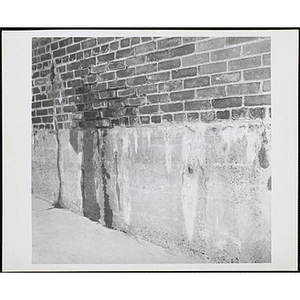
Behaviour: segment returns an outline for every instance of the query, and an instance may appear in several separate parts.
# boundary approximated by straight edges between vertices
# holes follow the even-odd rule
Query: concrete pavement
[[[50,203],[32,196],[32,262],[36,264],[125,264],[152,264],[190,263],[192,262],[184,258],[172,255],[160,247],[118,231],[109,229],[84,217],[63,209],[52,208]]]

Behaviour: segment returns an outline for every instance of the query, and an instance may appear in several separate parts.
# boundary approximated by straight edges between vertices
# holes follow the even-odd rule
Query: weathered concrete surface
[[[235,263],[271,262],[271,197],[270,124],[266,121],[228,121],[209,123],[187,123],[148,125],[143,125],[130,128],[118,127],[108,130],[88,130],[60,133],[64,151],[62,184],[64,196],[68,207],[85,215],[91,219],[97,219],[106,226],[117,228],[166,248],[201,262],[216,263],[220,262]]]
[[[32,262],[35,264],[125,264],[145,264],[154,263],[159,264],[166,263],[170,264],[177,263],[192,263],[184,257],[175,256],[160,247],[143,240],[129,236],[122,232],[108,229],[95,222],[89,220],[64,209],[51,208],[50,204],[33,196],[32,203],[32,218],[33,226],[32,237],[33,241],[32,250]]]

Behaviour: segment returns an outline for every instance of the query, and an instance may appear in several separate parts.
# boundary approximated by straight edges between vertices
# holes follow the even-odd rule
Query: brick
[[[193,112],[191,113],[187,113],[187,119],[188,121],[192,121],[199,120],[199,113],[197,112]]]
[[[40,108],[41,106],[41,102],[34,102],[33,104],[32,102],[32,106],[33,110],[35,108]]]
[[[68,65],[67,64],[67,69],[68,71],[77,70],[79,69],[81,65],[80,62],[76,61],[77,62],[72,63]]]
[[[126,86],[126,88],[118,90],[117,93],[118,97],[124,97],[135,96],[136,94],[135,88],[134,87],[128,88]]]
[[[161,123],[161,116],[151,116],[151,122],[154,123]]]
[[[185,110],[196,110],[209,109],[211,108],[211,104],[209,100],[202,100],[200,101],[186,101],[184,107]]]
[[[86,37],[74,37],[74,43],[76,43],[84,40],[88,38]]]
[[[100,44],[104,44],[106,43],[114,40],[114,37],[98,37],[97,39],[97,43]]]
[[[234,107],[238,107],[242,105],[242,97],[227,97],[229,98],[218,99],[214,99],[212,100],[212,104],[213,108],[225,108]]]
[[[104,64],[100,65],[94,66],[91,67],[91,73],[97,73],[95,74],[100,73],[101,73],[105,72],[106,68],[106,65]]]
[[[74,78],[74,73],[72,72],[66,72],[68,73],[64,73],[60,75],[62,80],[65,80],[63,81]]]
[[[82,49],[85,49],[90,48],[96,46],[96,39],[92,39],[88,40],[81,42]]]
[[[84,53],[84,57],[86,58],[91,57],[92,51],[91,53],[91,49],[87,50],[85,50]]]
[[[267,92],[271,91],[271,81],[264,81],[263,84],[263,92]]]
[[[159,109],[159,106],[157,105],[154,105],[150,106],[145,106],[139,107],[139,113],[142,114],[148,114],[157,113]]]
[[[50,53],[46,53],[46,54],[41,55],[41,61],[50,60],[51,58],[51,54]]]
[[[100,52],[100,48],[98,47],[93,47],[95,48],[91,49],[92,50],[92,54],[93,56],[99,54]]]
[[[125,80],[116,80],[118,81],[114,81],[108,82],[108,89],[112,89],[125,88],[126,86]]]
[[[217,62],[219,63],[214,63],[202,65],[198,67],[198,70],[199,74],[203,75],[206,74],[210,74],[217,73],[226,72],[227,66],[226,67],[226,62]]]
[[[255,43],[247,44],[243,46],[243,54],[246,55],[251,55],[261,53],[270,52],[271,50],[271,42],[268,38],[267,40],[263,40]]]
[[[249,94],[254,94],[259,92],[260,84],[261,83],[256,82],[254,83],[250,83],[233,85],[229,85],[227,88],[227,94],[230,95]]]
[[[80,43],[76,43],[78,44],[75,44],[71,46],[67,47],[67,53],[71,53],[76,52],[80,50]]]
[[[230,71],[233,70],[245,69],[257,67],[261,65],[261,57],[259,56],[255,57],[253,57],[229,61],[228,66],[228,67]]]
[[[60,41],[59,40],[59,45],[60,47],[64,47],[71,44],[72,42],[72,38],[68,38],[64,39]]]
[[[161,70],[165,70],[172,69],[180,67],[181,63],[180,64],[180,59],[178,59],[180,58],[176,59],[160,62],[158,64],[158,68],[159,72]]]
[[[152,75],[147,75],[147,81],[149,82],[153,82],[151,83],[155,82],[166,81],[170,79],[170,72],[159,72],[161,73],[150,74]]]
[[[197,43],[196,46],[196,51],[199,52],[216,49],[221,48],[223,48],[225,45],[225,38],[217,38],[209,40],[204,40]]]
[[[184,81],[184,88],[186,89],[190,88],[199,87],[209,86],[210,83],[208,75],[203,77],[199,77],[186,79]]]
[[[111,70],[117,70],[124,69],[125,67],[125,62],[123,59],[122,61],[118,61],[110,62],[108,66],[108,69]]]
[[[89,119],[94,119],[98,117],[99,116],[99,112],[97,111],[87,111],[89,112],[84,112],[84,118]]]
[[[183,84],[181,80],[176,80],[178,81],[174,81],[164,82],[159,84],[159,91],[163,92],[167,92],[179,90],[183,88]]]
[[[38,71],[36,72],[34,72],[32,76],[32,79],[38,78],[40,76],[40,72]]]
[[[82,83],[80,79],[74,79],[76,80],[68,81],[68,87],[78,87],[82,85]]]
[[[157,71],[157,64],[155,63],[151,63],[153,64],[147,64],[142,66],[136,67],[136,75],[146,74],[148,73],[152,73]]]
[[[213,87],[200,89],[197,90],[196,93],[197,98],[207,99],[209,98],[213,98],[224,97],[226,94],[225,86],[215,86],[217,87]]]
[[[206,37],[183,37],[183,41],[184,45],[186,43],[190,43],[203,40],[208,38]]]
[[[249,96],[245,96],[244,101],[246,106],[252,106],[267,105],[271,105],[271,95],[267,94],[268,95],[263,95]]]
[[[86,68],[84,69],[83,69],[75,71],[75,77],[84,77],[88,75],[89,71],[89,70],[90,69]]]
[[[199,53],[201,54],[190,55],[192,56],[187,56],[182,58],[182,64],[185,68],[187,66],[191,66],[198,65],[204,63],[209,62],[209,54],[207,53]]]
[[[207,111],[209,112],[200,112],[200,118],[202,122],[210,122],[214,120],[215,118],[215,113],[211,111]]]
[[[42,103],[43,107],[46,107],[53,106],[54,102],[53,100],[46,100],[48,101],[43,101]]]
[[[140,43],[140,37],[135,37],[131,38],[131,44],[132,46]]]
[[[76,53],[76,59],[78,60],[83,58],[83,51]]]
[[[50,46],[50,47],[52,51],[58,49],[58,42],[54,42],[56,43],[52,43]]]
[[[86,77],[86,79],[88,83],[92,83],[96,81],[97,81],[97,75],[93,74],[94,75],[90,75]]]
[[[46,48],[44,47],[40,47],[42,48],[37,49],[37,54],[40,54],[38,55],[43,54],[46,52]]]
[[[143,85],[137,88],[137,93],[140,94],[146,94],[157,93],[158,91],[158,86],[155,84],[152,84],[148,85]]]
[[[244,80],[254,80],[265,79],[269,79],[271,76],[271,69],[269,68],[258,68],[260,69],[248,70],[244,71]]]
[[[171,122],[173,120],[173,116],[170,114],[166,114],[162,116],[162,120],[165,122]]]
[[[146,76],[137,76],[139,77],[135,77],[126,79],[126,84],[129,86],[135,86],[143,84],[147,83],[146,82]]]
[[[64,92],[64,96],[69,96],[74,95],[74,91],[75,92],[73,88],[69,88],[71,89],[65,89]]]
[[[34,87],[33,89],[32,87],[32,92],[33,94],[37,94],[40,93],[40,89],[38,87]]]
[[[229,119],[230,117],[230,111],[226,110],[227,111],[217,111],[216,113],[216,117],[219,119]]]
[[[43,100],[47,99],[47,96],[44,94],[37,94],[36,97],[37,102],[39,100]]]
[[[174,92],[170,94],[171,101],[180,101],[185,100],[194,99],[194,91],[192,90],[187,90],[189,91]]]
[[[103,91],[107,89],[106,84],[106,82],[99,82],[101,83],[97,83],[96,88],[97,91]]]
[[[126,57],[131,56],[135,55],[134,54],[134,49],[129,48],[127,49],[120,50],[116,52],[116,57],[117,59]]]
[[[74,108],[74,106],[64,106],[63,108],[63,112],[68,113],[73,112]]]
[[[263,65],[271,65],[271,54],[264,54],[263,57]]]
[[[53,116],[45,116],[47,117],[42,117],[42,122],[45,123],[52,123],[53,121]]]
[[[32,119],[32,123],[35,124],[37,123],[41,123],[41,117],[35,117],[33,118]]]
[[[126,59],[125,61],[127,66],[137,65],[142,64],[145,62],[145,56],[140,55],[140,56],[131,57]]]
[[[128,38],[124,38],[126,39],[122,39],[120,42],[121,49],[122,48],[130,46],[130,39]]]
[[[252,41],[258,39],[258,37],[226,37],[226,46],[229,46],[238,44]]]
[[[237,109],[233,109],[232,112],[232,119],[234,119],[245,118],[247,115],[248,109],[244,107],[243,108]]]
[[[99,92],[99,95],[100,99],[111,99],[116,98],[116,91],[114,90],[106,90],[108,91],[103,91]]]
[[[239,57],[241,52],[241,47],[235,47],[233,48],[225,49],[212,52],[211,55],[211,60],[214,61],[224,60],[228,59],[235,58]]]
[[[109,53],[107,54],[99,55],[97,58],[98,63],[102,63],[107,62],[114,60],[114,53]]]
[[[96,58],[94,57],[90,57],[92,58],[88,58],[81,61],[81,65],[83,69],[84,68],[87,67],[91,65],[95,65],[96,63]]]
[[[177,48],[171,49],[170,53],[171,55],[171,57],[182,56],[190,54],[194,52],[195,52],[195,45],[193,44],[189,44]]]
[[[152,37],[142,37],[141,40],[141,42],[147,42],[152,40]]]
[[[211,102],[208,100],[202,100],[200,101],[186,101],[185,104],[185,109],[186,111],[195,110],[201,110],[210,109],[211,107]]]
[[[179,122],[181,122],[186,120],[186,114],[184,113],[177,113],[179,114],[174,114],[174,121]]]
[[[135,69],[133,68],[127,68],[129,69],[120,70],[116,72],[116,76],[119,78],[130,77],[135,75]]]
[[[265,110],[266,112],[265,108],[250,108],[249,113],[250,118],[254,118],[254,119],[258,118],[263,119],[265,116]]]
[[[150,121],[150,117],[148,116],[141,116],[140,119],[142,124],[149,124]]]
[[[169,38],[157,41],[158,49],[161,49],[173,47],[177,46],[181,44],[181,38],[179,37],[171,37],[173,38]]]
[[[156,43],[154,42],[149,42],[151,43],[141,44],[135,47],[136,54],[139,54],[155,50],[156,48]]]
[[[147,95],[147,101],[151,103],[155,103],[162,102],[160,103],[168,102],[169,100],[169,95],[167,94],[154,94],[152,95]]]
[[[232,73],[229,73],[213,75],[211,77],[211,81],[212,85],[228,83],[237,82],[241,80],[241,72],[236,72]]]
[[[174,71],[172,71],[172,78],[175,79],[179,78],[188,77],[196,76],[197,74],[197,69],[196,67],[193,67],[189,68],[181,69]]]
[[[58,74],[59,73],[64,73],[66,71],[66,67],[64,66],[59,66],[61,67],[57,67]]]
[[[168,50],[164,50],[162,51],[150,53],[147,56],[147,61],[151,62],[169,58],[169,52]]]
[[[160,109],[164,112],[172,112],[183,111],[183,103],[170,103],[166,104],[160,105]]]

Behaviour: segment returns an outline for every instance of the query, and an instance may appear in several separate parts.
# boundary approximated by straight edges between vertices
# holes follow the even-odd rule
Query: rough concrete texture
[[[228,121],[209,123],[188,123],[145,125],[130,128],[118,127],[110,129],[61,132],[62,147],[64,155],[62,185],[69,208],[79,212],[93,220],[97,219],[109,228],[116,228],[137,236],[201,263],[250,263],[271,261],[271,211],[270,124],[265,121]],[[81,181],[81,195],[78,190]]]

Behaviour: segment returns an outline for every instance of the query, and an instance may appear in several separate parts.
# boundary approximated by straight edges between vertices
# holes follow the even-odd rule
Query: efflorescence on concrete
[[[182,37],[170,38],[75,38],[36,39],[33,54],[33,101],[32,188],[34,195],[48,200],[58,206],[71,210],[103,225],[144,239],[202,263],[258,263],[271,261],[271,138],[269,51],[270,40],[265,38],[187,38]]]

